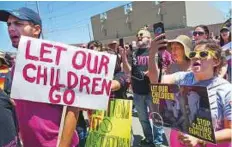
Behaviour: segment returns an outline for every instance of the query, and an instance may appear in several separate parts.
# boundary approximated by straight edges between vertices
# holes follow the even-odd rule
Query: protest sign
[[[64,105],[73,106],[90,109],[97,109],[106,110],[111,89],[111,81],[113,77],[116,59],[116,56],[105,53],[88,50],[54,42],[36,39],[22,36],[20,40],[17,57],[11,96],[16,99],[21,99],[30,101]]]
[[[131,140],[131,136],[132,114],[132,100],[114,99],[115,100],[110,100],[109,106],[107,111],[102,111],[98,110],[94,112],[91,118],[90,128],[89,131],[86,143],[86,147],[130,147]]]
[[[167,84],[158,84],[156,85],[151,85],[151,88],[153,100],[153,104],[152,111],[157,107],[156,104],[159,104],[159,118],[151,112],[151,117],[153,124],[159,126],[163,126],[178,130],[182,132],[196,137],[201,139],[216,144],[212,120],[211,116],[211,112],[207,89],[206,87],[196,86],[182,86]]]

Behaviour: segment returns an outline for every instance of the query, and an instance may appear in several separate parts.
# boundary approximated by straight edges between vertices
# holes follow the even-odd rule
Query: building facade
[[[108,43],[116,39],[124,37],[128,43],[129,42],[134,39],[138,29],[142,27],[146,24],[150,26],[155,23],[162,21],[164,24],[165,29],[167,33],[167,38],[171,38],[177,36],[172,34],[180,35],[174,32],[176,29],[178,33],[183,31],[182,35],[183,34],[189,35],[189,31],[195,26],[201,24],[207,25],[214,24],[223,23],[224,19],[223,13],[218,10],[209,4],[209,2],[199,2],[188,1],[190,2],[182,1],[163,1],[165,2],[157,1],[135,1],[123,6],[118,7],[110,10],[101,14],[96,15],[91,18],[92,27],[94,39],[102,41],[104,43]],[[150,31],[152,31],[152,27],[150,27]],[[215,31],[215,36],[218,33]]]

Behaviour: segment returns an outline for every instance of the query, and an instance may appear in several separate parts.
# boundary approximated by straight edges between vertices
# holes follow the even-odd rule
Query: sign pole
[[[59,129],[59,133],[56,147],[59,147],[60,141],[61,139],[64,126],[64,122],[66,115],[67,110],[67,106],[63,106],[63,108],[61,120]]]

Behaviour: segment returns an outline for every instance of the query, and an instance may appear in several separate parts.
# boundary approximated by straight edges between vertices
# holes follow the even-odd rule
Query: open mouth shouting
[[[192,70],[195,71],[199,71],[201,66],[201,62],[199,60],[192,63]]]
[[[20,40],[20,36],[18,35],[10,35],[10,38],[14,47],[18,46],[19,40]]]

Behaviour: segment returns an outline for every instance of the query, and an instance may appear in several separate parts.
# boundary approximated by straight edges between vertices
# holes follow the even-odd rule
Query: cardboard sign
[[[12,87],[11,98],[20,99],[37,102],[66,105],[83,108],[104,110],[107,109],[108,101],[111,89],[111,81],[113,77],[116,59],[116,56],[105,53],[79,48],[59,43],[26,37],[22,36],[20,41]]]
[[[132,100],[115,99],[110,101],[109,107],[107,111],[98,111],[100,110],[95,111],[91,118],[91,122],[89,131],[86,143],[86,147],[130,147],[131,140],[131,136],[132,114]]]
[[[159,103],[159,113],[151,113],[150,117],[152,118],[154,125],[161,126],[169,127],[190,135],[194,136],[203,140],[216,144],[215,136],[214,132],[210,106],[207,89],[206,87],[198,86],[181,86],[170,84],[159,84],[155,85],[151,85],[151,88],[153,100],[153,105],[152,109],[156,110],[155,109]]]

